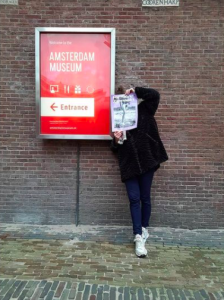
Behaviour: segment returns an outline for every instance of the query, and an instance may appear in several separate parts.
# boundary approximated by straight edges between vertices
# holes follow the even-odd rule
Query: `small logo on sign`
[[[94,92],[94,88],[92,86],[88,86],[87,89],[88,94],[89,93],[93,93]]]
[[[81,86],[80,85],[76,85],[75,88],[75,94],[81,94]]]
[[[69,93],[70,92],[70,88],[69,85],[64,85],[64,93]]]
[[[57,85],[50,85],[50,93],[55,93],[59,91],[59,86]]]

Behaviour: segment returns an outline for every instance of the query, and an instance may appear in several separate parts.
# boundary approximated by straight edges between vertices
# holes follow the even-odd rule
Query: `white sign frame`
[[[44,139],[67,139],[67,140],[71,139],[94,140],[111,140],[112,138],[110,132],[106,135],[92,135],[84,134],[80,135],[76,134],[66,134],[68,135],[60,134],[41,134],[40,131],[41,101],[40,92],[41,88],[40,77],[40,37],[41,33],[70,33],[107,33],[111,34],[111,68],[110,75],[111,79],[110,86],[110,94],[114,94],[115,90],[115,46],[116,48],[115,41],[115,32],[116,32],[115,28],[74,28],[54,27],[56,28],[50,27],[36,27],[35,30],[35,67],[36,99],[36,109],[37,107],[36,115],[36,134],[37,138]],[[95,109],[91,107],[90,109]]]

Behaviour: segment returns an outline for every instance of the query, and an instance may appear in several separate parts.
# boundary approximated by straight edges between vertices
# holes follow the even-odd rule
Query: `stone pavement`
[[[30,299],[34,300],[41,299],[49,299],[102,300],[211,300],[224,300],[224,263],[223,230],[213,231],[215,248],[212,245],[213,239],[210,231],[203,231],[204,241],[202,237],[202,232],[198,235],[192,232],[182,230],[180,236],[180,231],[175,229],[150,229],[150,239],[147,244],[148,258],[140,259],[135,256],[133,243],[129,241],[129,233],[125,243],[119,234],[121,229],[117,228],[117,239],[114,235],[114,242],[101,240],[111,228],[105,227],[97,231],[84,226],[74,229],[73,236],[71,227],[62,227],[49,227],[1,224],[0,236],[1,240],[0,257],[0,300],[19,299]],[[187,242],[189,234],[195,235],[195,246],[184,245],[184,234]],[[153,237],[157,231],[157,237],[160,231],[167,232],[167,237],[154,242]],[[130,232],[130,228],[126,228],[123,232]],[[171,231],[174,238],[171,244]],[[115,226],[110,230],[115,233]],[[89,241],[85,233],[89,234]],[[175,239],[180,242],[174,244]],[[64,239],[61,238],[64,232]]]
[[[105,241],[118,244],[125,243],[132,243],[133,239],[132,228],[129,226],[100,226],[80,225],[77,227],[74,225],[42,225],[20,224],[10,224],[0,223],[0,237],[32,239],[54,239],[82,241],[96,241],[100,242]],[[214,230],[200,229],[194,230],[156,227],[154,228],[150,228],[149,233],[149,238],[151,242],[166,245],[170,245],[191,246],[224,248],[224,229]]]

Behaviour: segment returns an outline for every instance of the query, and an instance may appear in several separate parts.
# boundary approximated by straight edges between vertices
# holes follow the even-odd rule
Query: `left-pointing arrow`
[[[56,107],[54,102],[51,106],[50,106],[53,111],[55,111],[55,108],[59,108],[57,106]]]

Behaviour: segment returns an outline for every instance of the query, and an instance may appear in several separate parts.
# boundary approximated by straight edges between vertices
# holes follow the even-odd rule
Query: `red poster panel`
[[[111,53],[111,32],[71,32],[52,32],[39,30],[39,87],[39,103],[38,107],[39,111],[39,137],[58,138],[106,139],[110,139],[110,97],[114,80],[111,76],[112,72],[111,65],[112,58]]]

